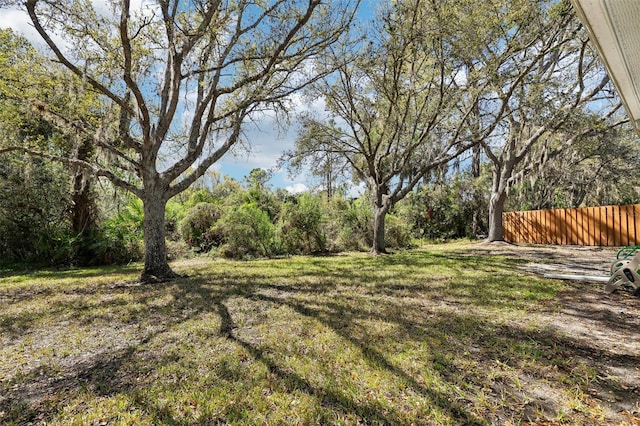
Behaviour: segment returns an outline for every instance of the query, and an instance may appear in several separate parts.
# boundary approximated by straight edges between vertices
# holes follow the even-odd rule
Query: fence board
[[[555,211],[553,210],[549,210],[549,216],[548,214],[549,222],[548,228],[549,230],[549,236],[548,240],[549,244],[556,244],[555,242],[556,236],[555,215]]]
[[[504,236],[506,241],[517,243],[569,245],[608,246],[640,245],[640,204],[617,206],[585,207],[574,209],[562,209],[510,212],[505,212],[503,216]]]
[[[609,244],[609,237],[612,233],[609,228],[609,218],[611,213],[611,209],[608,206],[604,208],[604,217],[602,217],[602,227],[600,228],[600,232],[604,232],[604,235],[602,239],[603,243],[601,244],[604,246],[614,245],[613,244]]]
[[[572,218],[572,245],[577,245],[579,240],[578,234],[579,234],[578,213],[578,209],[574,209],[570,211]]]
[[[621,245],[625,246],[629,245],[629,231],[628,218],[629,220],[628,206],[620,206],[621,217],[621,221],[620,225],[621,233]]]
[[[597,208],[593,207],[588,207],[589,217],[589,238],[588,245],[595,246],[599,245],[599,229],[597,225],[597,218],[596,220],[597,212]]]
[[[598,220],[597,217],[597,213],[598,209],[594,207],[588,207],[589,215],[589,230],[590,240],[589,245],[594,246],[599,245],[599,228],[597,224]]]
[[[638,226],[638,222],[640,219],[640,205],[634,205],[633,208],[633,244],[636,245],[639,243],[640,235],[640,229]]]
[[[620,211],[619,206],[612,206],[611,208],[612,222],[612,226],[611,226],[613,234],[613,246],[620,246],[620,240],[621,242],[620,233]]]
[[[576,221],[577,227],[576,225],[577,237],[577,244],[580,245],[584,245],[584,239],[583,235],[584,231],[583,224],[583,217],[582,210],[580,209],[576,209]]]
[[[505,240],[510,241],[519,242],[517,238],[515,237],[514,232],[517,228],[513,223],[513,219],[514,213],[512,212],[507,212],[503,214],[503,228],[504,236]]]

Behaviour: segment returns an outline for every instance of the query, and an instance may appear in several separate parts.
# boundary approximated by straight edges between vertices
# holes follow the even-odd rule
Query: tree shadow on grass
[[[29,378],[17,379],[0,387],[6,396],[0,402],[0,412],[5,411],[22,423],[45,421],[61,414],[66,392],[76,393],[86,387],[103,396],[126,394],[152,422],[167,424],[185,424],[182,419],[143,393],[135,378],[141,367],[138,357],[154,339],[203,314],[214,314],[220,321],[218,335],[244,349],[256,362],[265,366],[288,392],[301,391],[317,400],[325,408],[357,417],[367,424],[402,424],[395,410],[386,410],[375,401],[363,402],[331,388],[316,384],[302,373],[288,369],[286,362],[259,344],[243,337],[234,321],[234,312],[227,306],[233,298],[267,304],[273,308],[286,307],[302,317],[312,319],[334,333],[358,351],[369,368],[384,371],[431,403],[459,424],[487,424],[490,420],[478,416],[469,392],[462,400],[427,384],[392,361],[392,356],[357,332],[356,322],[368,320],[392,322],[397,326],[396,334],[387,338],[401,342],[440,339],[441,346],[433,348],[432,362],[444,381],[457,386],[464,380],[477,389],[493,386],[485,371],[463,371],[457,359],[465,357],[480,366],[499,361],[515,369],[520,368],[519,360],[526,358],[536,367],[525,374],[542,381],[548,379],[545,375],[555,367],[568,374],[581,365],[600,365],[603,359],[625,365],[640,365],[640,358],[629,355],[617,358],[604,349],[598,349],[551,330],[534,332],[518,326],[496,325],[485,317],[477,317],[469,312],[441,312],[432,307],[409,306],[404,299],[411,292],[417,298],[432,294],[426,285],[398,284],[405,281],[401,272],[376,282],[376,286],[358,286],[357,272],[347,272],[351,275],[342,283],[352,283],[354,294],[343,294],[328,280],[320,284],[280,284],[270,275],[248,277],[229,275],[226,282],[202,275],[170,283],[127,287],[138,304],[135,318],[155,318],[165,322],[150,332],[142,332],[137,340],[124,348],[104,351],[87,358],[59,377],[53,372],[34,369]],[[491,290],[492,294],[477,295],[473,293],[451,296],[452,301],[462,306],[499,306],[502,292]],[[81,309],[70,320],[90,323],[104,320],[92,312],[92,308],[118,311],[124,307],[116,300],[107,298],[90,309]],[[634,397],[634,389],[624,389],[614,380],[598,379],[598,395],[613,394],[627,402]],[[516,403],[536,397],[512,387],[503,386],[500,391],[507,392]],[[359,306],[357,297],[385,297],[385,304],[374,308]],[[174,301],[172,306],[158,306],[152,302],[160,295],[170,295]],[[143,368],[157,371],[165,361],[162,353]],[[544,407],[539,400],[541,412],[553,419],[555,406]],[[509,415],[533,419],[534,414],[514,412]],[[101,292],[122,292],[122,288],[100,288]],[[459,285],[484,287],[489,284],[467,282]],[[354,268],[376,266],[367,260]],[[451,259],[450,268],[459,267],[458,259]],[[53,313],[68,309],[52,306]],[[383,262],[389,265],[399,264],[397,260]],[[293,334],[280,339],[296,339]],[[224,416],[208,421],[224,421]],[[420,309],[428,311],[413,316]],[[416,265],[422,261],[416,256]]]
[[[0,325],[0,334],[15,339],[27,337],[39,327],[57,327],[61,319],[72,335],[76,326],[93,326],[98,330],[124,333],[126,328],[140,329],[137,319],[162,317],[162,324],[148,329],[141,329],[132,340],[115,342],[100,334],[94,337],[104,340],[98,348],[89,349],[72,357],[72,364],[64,356],[47,355],[45,359],[38,359],[36,364],[28,361],[13,378],[0,381],[0,424],[28,424],[48,421],[60,415],[70,396],[86,391],[99,396],[107,397],[119,394],[135,394],[139,383],[135,382],[142,367],[136,357],[150,341],[190,318],[190,315],[178,315],[185,308],[180,304],[173,308],[152,304],[152,300],[167,291],[173,284],[150,285],[122,285],[93,287],[93,295],[81,287],[59,290],[67,296],[76,296],[70,300],[64,299],[49,303],[39,312],[26,311],[17,317],[6,318]],[[64,353],[63,343],[58,340],[62,336],[55,337],[48,345],[48,352]],[[165,424],[177,424],[165,412],[160,420]],[[133,295],[136,303],[128,303],[116,297]],[[83,296],[97,298],[99,300],[85,300]],[[126,314],[126,321],[119,318],[119,314]],[[37,341],[26,345],[34,344],[44,345]],[[55,295],[53,291],[46,296]]]
[[[265,365],[269,371],[279,377],[286,389],[290,391],[300,390],[316,398],[326,407],[348,413],[352,412],[364,420],[369,424],[394,424],[378,407],[373,405],[359,404],[352,400],[336,392],[330,390],[314,387],[311,383],[292,371],[288,371],[282,368],[262,351],[262,350],[234,335],[233,331],[234,325],[230,314],[223,300],[218,299],[215,303],[218,309],[222,322],[220,329],[220,333],[229,339],[242,347],[257,361]]]
[[[350,324],[358,319],[375,318],[397,323],[404,332],[397,339],[419,339],[434,330],[448,331],[451,337],[445,350],[474,362],[479,366],[486,365],[490,369],[492,363],[501,363],[509,366],[515,376],[508,379],[518,383],[520,376],[529,377],[530,383],[524,388],[514,385],[496,384],[494,379],[487,379],[487,371],[481,368],[476,371],[462,371],[459,365],[447,361],[450,357],[434,354],[434,360],[443,379],[451,383],[462,383],[473,384],[478,389],[489,387],[502,394],[503,399],[508,392],[512,405],[521,407],[521,411],[509,412],[509,406],[501,406],[503,419],[514,416],[522,421],[536,421],[542,412],[547,418],[554,419],[562,409],[563,401],[553,401],[552,396],[544,393],[548,391],[547,381],[551,379],[561,383],[566,380],[574,381],[583,393],[588,393],[602,405],[609,407],[607,417],[624,410],[631,412],[639,407],[633,405],[637,399],[640,389],[627,387],[614,377],[600,377],[586,371],[591,368],[600,373],[603,365],[614,364],[626,367],[632,375],[640,363],[640,355],[616,355],[551,330],[534,331],[518,326],[497,325],[484,319],[464,314],[443,316],[439,315],[427,322],[420,324],[404,321],[401,316],[378,315],[356,309],[345,310],[346,306],[336,303],[325,303],[322,308],[313,308],[299,302],[285,300],[257,294],[258,299],[271,303],[284,303],[302,315],[317,319],[355,346],[359,348],[363,356],[373,367],[387,370],[430,399],[454,418],[469,425],[483,422],[465,409],[463,404],[451,403],[451,395],[443,394],[423,386],[415,379],[389,361],[387,356],[361,338],[353,336]],[[469,327],[473,327],[473,332],[469,333]]]
[[[350,329],[347,325],[351,322],[352,317],[351,313],[340,310],[327,315],[325,311],[309,307],[301,303],[293,302],[254,293],[251,298],[272,303],[285,305],[302,315],[319,321],[353,346],[358,349],[369,366],[375,369],[385,370],[431,401],[442,410],[458,421],[462,421],[466,425],[481,425],[486,423],[464,408],[463,404],[454,402],[450,396],[419,383],[415,378],[396,366],[382,353],[349,333]],[[355,412],[360,415],[366,423],[377,422],[379,414],[375,412],[372,418],[370,408],[361,407]],[[386,424],[397,424],[398,420],[384,418]],[[330,309],[331,304],[324,305]],[[370,318],[371,314],[362,316]],[[347,403],[347,407],[353,405]]]

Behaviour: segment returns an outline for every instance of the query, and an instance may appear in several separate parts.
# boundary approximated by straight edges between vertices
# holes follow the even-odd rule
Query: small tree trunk
[[[481,152],[481,147],[477,145],[473,147],[472,168],[471,172],[474,184],[473,189],[473,204],[474,208],[472,220],[471,232],[472,236],[476,237],[482,233],[482,223],[483,209],[482,203],[483,195],[478,187],[477,182],[481,174],[481,160],[480,156]]]
[[[495,241],[504,241],[504,235],[502,218],[502,214],[504,210],[504,206],[506,199],[506,193],[502,190],[501,192],[493,193],[490,200],[489,207],[489,224],[488,241],[492,242]]]
[[[94,203],[89,182],[80,172],[73,177],[73,188],[71,214],[71,223],[72,231],[76,236],[87,237],[95,227],[94,213]]]
[[[77,261],[82,265],[87,265],[97,263],[101,263],[102,259],[99,259],[96,254],[96,250],[91,247],[91,238],[93,233],[97,228],[97,219],[96,214],[97,208],[96,199],[91,184],[93,178],[87,175],[85,171],[78,168],[74,172],[72,182],[72,204],[70,213],[71,221],[71,229],[73,233],[77,238],[75,242],[75,256]],[[72,155],[75,159],[83,161],[90,161],[94,150],[92,141],[88,139],[84,139],[79,145],[77,151]]]
[[[84,170],[76,169],[73,178],[72,199],[73,203],[71,213],[72,232],[85,238],[89,233],[95,229],[96,219],[94,213],[96,209],[91,187],[91,181]],[[92,141],[88,139],[84,139],[79,145],[77,150],[74,154],[74,158],[81,161],[89,161],[93,153],[93,148]]]
[[[165,237],[165,208],[166,202],[162,196],[154,193],[148,193],[143,200],[144,217],[143,222],[145,254],[145,259],[144,268],[141,277],[141,282],[161,282],[176,278],[178,275],[168,266]]]
[[[373,243],[372,252],[375,254],[382,254],[386,253],[385,240],[385,225],[386,209],[383,207],[374,206],[373,231]]]

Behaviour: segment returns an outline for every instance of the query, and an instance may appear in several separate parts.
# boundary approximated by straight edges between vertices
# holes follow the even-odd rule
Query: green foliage
[[[262,169],[257,168],[252,170],[249,175],[245,179],[247,183],[247,187],[244,193],[244,203],[248,203],[256,205],[257,207],[268,214],[270,220],[274,222],[278,215],[281,204],[275,196],[274,192],[268,187],[267,182],[270,177],[270,173]]]
[[[242,185],[238,181],[234,179],[229,177],[225,177],[223,181],[215,185],[211,190],[212,195],[215,200],[220,200],[224,203],[228,199],[232,198],[243,191]]]
[[[413,246],[411,233],[412,229],[411,223],[408,222],[403,218],[397,215],[391,214],[387,214],[385,218],[385,242],[387,247],[394,248],[408,248]]]
[[[327,250],[327,239],[322,227],[323,213],[319,196],[315,196],[308,193],[295,197],[289,197],[288,201],[284,203],[280,212],[278,224],[278,235],[284,250],[288,253],[306,253],[304,254],[323,252]]]
[[[227,209],[212,231],[213,233],[224,236],[224,243],[219,252],[222,256],[233,258],[248,258],[264,256],[270,256],[276,253],[275,228],[269,218],[268,214],[253,203],[245,203],[245,204]]]
[[[426,184],[397,206],[397,214],[404,219],[403,222],[412,225],[412,233],[415,238],[426,238],[432,240],[445,240],[469,237],[475,238],[471,231],[474,212],[479,211],[486,211],[486,197],[476,197],[477,191],[476,184],[470,178],[468,174],[457,175],[450,181]]]
[[[59,264],[67,263],[94,264],[96,256],[92,248],[99,233],[96,228],[97,211],[95,194],[92,189],[95,178],[82,173],[78,168],[53,164],[44,157],[69,158],[86,161],[93,156],[95,149],[89,139],[79,139],[75,128],[70,132],[70,122],[93,122],[98,97],[88,91],[80,93],[71,88],[73,77],[63,72],[31,46],[27,40],[9,30],[0,30],[0,148],[32,149],[44,155],[30,159],[6,152],[0,158],[7,166],[0,185],[11,194],[0,201],[0,210],[11,211],[8,221],[4,221],[3,229],[9,237],[5,238],[7,257],[18,256],[27,260],[33,258],[40,262]],[[51,119],[62,110],[69,114],[69,121]],[[34,230],[29,230],[19,222],[28,223]],[[13,238],[13,243],[6,241]]]
[[[189,210],[186,205],[185,205],[173,199],[168,201],[165,210],[165,228],[168,238],[172,240],[178,240],[180,237],[180,223],[183,221]]]
[[[69,263],[73,255],[73,238],[69,232],[68,212],[70,200],[68,192],[68,174],[63,166],[15,154],[4,157],[3,166],[0,171],[0,258],[7,260],[35,262],[46,264]]]
[[[104,221],[100,230],[96,233],[94,246],[92,248],[96,253],[96,264],[108,264],[125,263],[142,259],[143,253],[143,206],[140,200],[129,196],[127,203],[112,217]]]
[[[199,188],[188,193],[187,202],[183,203],[185,208],[189,209],[195,206],[200,203],[213,203],[216,199],[213,193],[209,190],[205,188]]]
[[[217,228],[214,228],[215,223],[221,218],[221,211],[219,207],[211,203],[202,202],[197,204],[189,210],[186,216],[182,221],[180,225],[180,234],[186,243],[197,251],[208,251],[222,243],[223,237]]]
[[[340,196],[336,196],[326,201],[325,206],[327,219],[324,221],[325,233],[327,236],[327,250],[331,252],[350,251],[364,251],[371,247],[372,239],[372,222],[373,214],[370,200],[366,197],[350,200],[345,199]]]

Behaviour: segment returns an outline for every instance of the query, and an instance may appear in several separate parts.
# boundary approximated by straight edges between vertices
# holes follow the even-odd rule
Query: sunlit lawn
[[[534,278],[517,269],[518,260],[465,254],[465,245],[449,244],[376,257],[365,254],[291,258],[242,262],[201,259],[178,261],[173,268],[191,277],[165,284],[136,285],[139,265],[129,267],[11,274],[0,276],[0,423],[95,424],[347,424],[520,424],[528,420],[599,424],[603,410],[585,392],[596,374],[578,360],[567,360],[563,354],[562,337],[554,335],[536,314],[563,288],[560,282]],[[540,402],[540,392],[555,400],[550,406]]]

